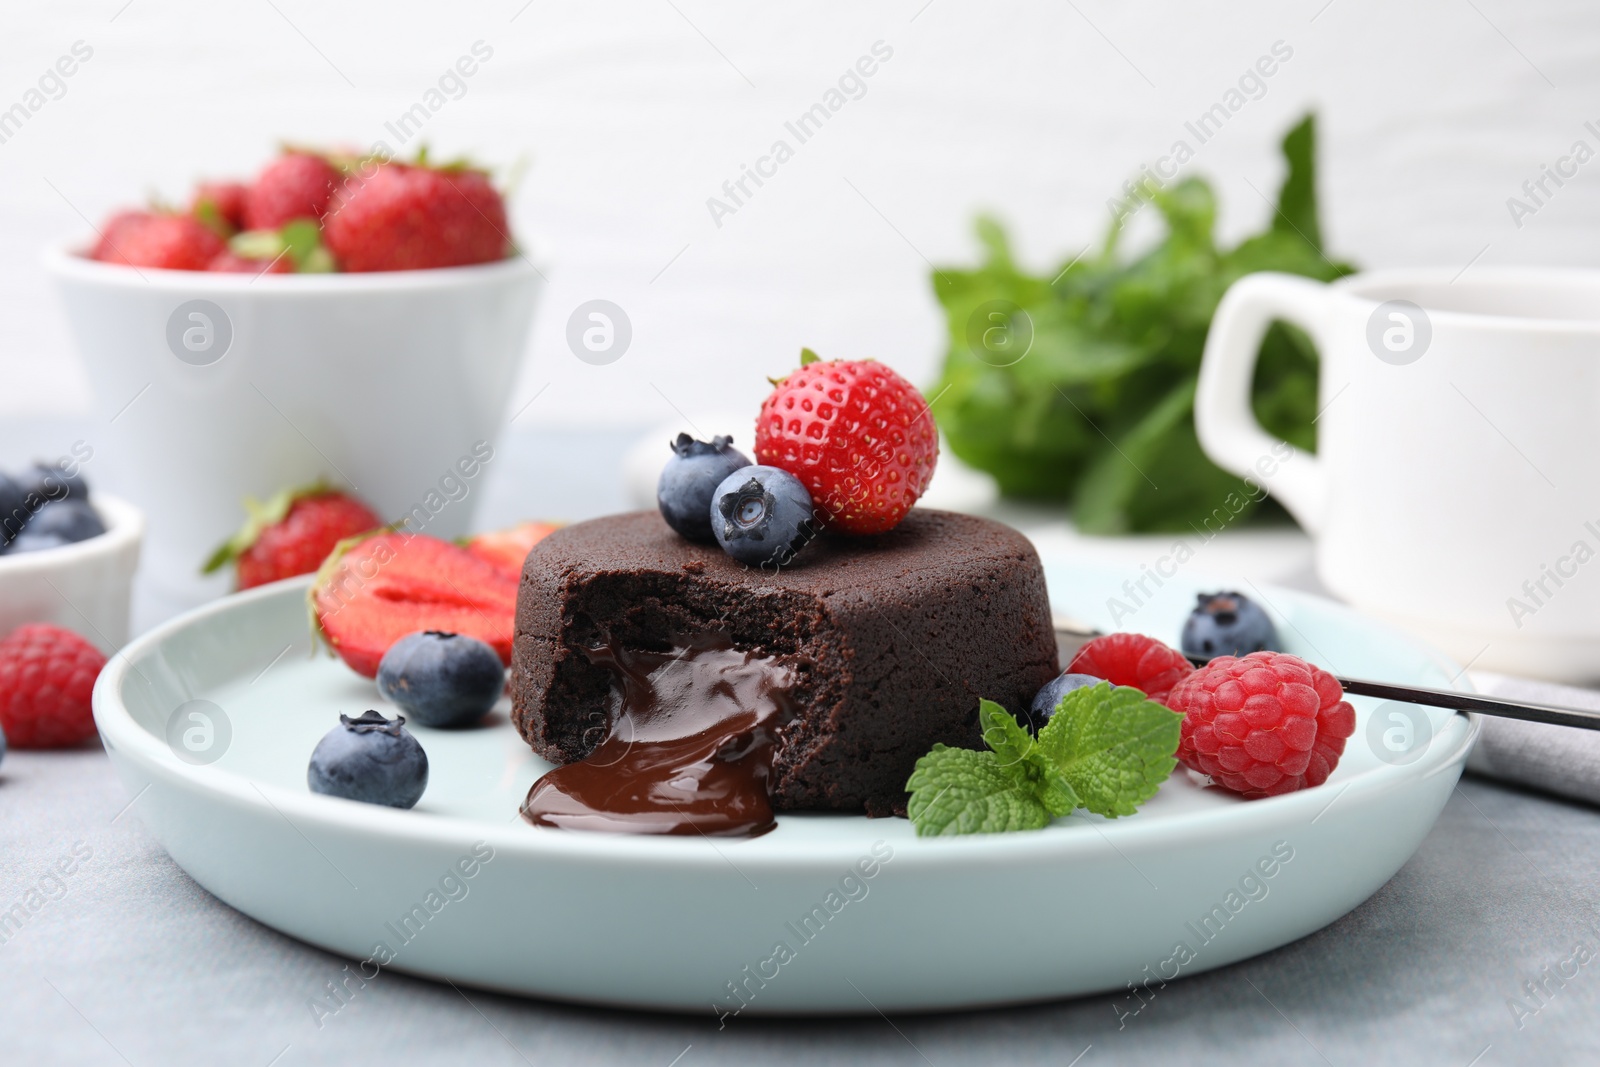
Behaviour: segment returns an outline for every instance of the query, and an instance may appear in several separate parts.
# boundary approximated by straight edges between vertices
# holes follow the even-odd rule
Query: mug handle
[[[1317,457],[1268,434],[1256,420],[1250,403],[1253,373],[1263,338],[1272,321],[1281,319],[1305,329],[1326,359],[1327,347],[1319,336],[1330,291],[1325,284],[1283,273],[1261,272],[1242,277],[1227,290],[1217,309],[1207,337],[1197,387],[1194,410],[1197,435],[1204,450],[1213,461],[1233,474],[1255,478],[1279,499],[1308,533],[1315,535],[1321,527],[1327,498],[1324,469]],[[1269,477],[1258,468],[1258,464],[1286,448],[1290,450]]]

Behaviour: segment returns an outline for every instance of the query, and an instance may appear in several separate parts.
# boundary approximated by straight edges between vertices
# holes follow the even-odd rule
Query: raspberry
[[[92,713],[91,694],[94,682],[108,660],[92,645],[71,631],[50,624],[27,624],[0,640],[0,726],[10,744],[20,749],[70,747],[96,734]]]
[[[1140,689],[1152,700],[1165,703],[1174,687],[1195,670],[1181,653],[1150,637],[1132,633],[1116,633],[1091,639],[1079,649],[1064,673],[1087,674],[1107,681],[1114,685],[1124,685]]]
[[[1292,655],[1265,651],[1242,657],[1221,656],[1190,675],[1172,691],[1166,704],[1184,716],[1177,755],[1182,763],[1248,799],[1279,795],[1322,784],[1334,769],[1355,726],[1355,713],[1334,676]]]
[[[911,383],[883,364],[867,361],[810,361],[778,383],[762,405],[756,428],[755,451],[759,463],[787,470],[804,484],[828,528],[861,535],[883,533],[898,524],[926,489],[937,461],[938,437],[925,400]]]

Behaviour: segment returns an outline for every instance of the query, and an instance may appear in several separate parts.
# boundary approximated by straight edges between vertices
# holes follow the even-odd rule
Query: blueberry
[[[753,566],[770,564],[787,565],[816,534],[811,495],[795,476],[777,467],[753,465],[733,472],[716,487],[710,511],[710,520],[718,543],[734,559]]]
[[[403,716],[390,721],[371,709],[355,720],[341,714],[340,723],[320,740],[311,755],[307,777],[311,792],[399,808],[412,808],[422,796],[428,782],[428,761],[420,743],[405,729]]]
[[[710,515],[713,493],[724,479],[736,470],[750,466],[750,459],[731,446],[732,436],[715,436],[709,443],[696,440],[681,432],[670,445],[673,455],[662,470],[658,485],[657,500],[663,517],[670,527],[688,540],[711,541],[714,537]]]
[[[0,551],[18,534],[26,523],[31,513],[27,505],[27,491],[23,484],[0,471]]]
[[[37,462],[24,472],[21,481],[25,492],[31,496],[37,496],[40,501],[87,501],[89,497],[89,488],[81,473],[77,471],[69,474],[58,465]]]
[[[1074,690],[1100,684],[1105,680],[1087,674],[1075,673],[1063,673],[1044,685],[1034,697],[1029,710],[1029,716],[1034,733],[1041,730],[1053,715],[1063,697]]]
[[[1186,621],[1181,636],[1181,650],[1187,655],[1207,658],[1224,655],[1243,655],[1262,650],[1278,650],[1279,639],[1272,621],[1257,604],[1237,592],[1226,591],[1213,594],[1197,594],[1197,605]]]
[[[35,512],[17,539],[54,535],[69,543],[74,543],[105,533],[105,527],[103,522],[90,504],[85,501],[71,498],[43,503]]]
[[[505,671],[499,655],[486,643],[474,637],[436,631],[410,633],[391,646],[380,662],[376,681],[381,694],[410,714],[418,724],[438,728],[460,727],[475,723],[491,710],[503,690]]]
[[[31,529],[26,529],[10,543],[6,554],[14,555],[47,550],[66,546],[73,543],[57,533],[35,531]]]

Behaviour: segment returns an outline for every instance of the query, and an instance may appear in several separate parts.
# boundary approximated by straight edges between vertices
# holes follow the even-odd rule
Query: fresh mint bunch
[[[1039,829],[1055,818],[1080,808],[1108,817],[1131,814],[1155,793],[1175,767],[1181,717],[1134,688],[1103,683],[1066,693],[1036,740],[1000,704],[982,699],[979,714],[987,751],[936,746],[919,761],[906,786],[911,793],[907,812],[919,837]]]
[[[1308,114],[1281,141],[1286,175],[1266,229],[1229,248],[1215,239],[1216,196],[1206,180],[1185,175],[1157,186],[1140,177],[1140,196],[1119,198],[1102,247],[1072,256],[1063,268],[1036,275],[1017,262],[998,222],[981,217],[976,228],[986,259],[975,268],[935,268],[933,292],[944,308],[950,340],[933,412],[956,457],[994,476],[1005,495],[1071,504],[1073,521],[1086,532],[1189,531],[1210,518],[1221,501],[1240,519],[1258,507],[1262,497],[1241,479],[1216,467],[1199,447],[1193,421],[1194,392],[1207,330],[1223,293],[1237,278],[1256,271],[1281,271],[1328,282],[1353,270],[1324,251],[1317,207],[1314,118]],[[1315,447],[1318,355],[1305,333],[1280,323],[1266,331],[1252,389],[1254,413],[1272,434],[1307,450]],[[1130,257],[1119,246],[1127,218],[1136,213],[1160,216],[1166,232],[1157,243]]]

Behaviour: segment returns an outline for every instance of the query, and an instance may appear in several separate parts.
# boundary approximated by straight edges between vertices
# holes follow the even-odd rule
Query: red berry
[[[410,633],[429,630],[471,635],[493,646],[504,664],[510,663],[519,578],[455,544],[426,536],[397,532],[374,535],[356,544],[323,568],[312,591],[312,607],[322,636],[349,667],[365,677],[375,677],[383,655],[396,641]]]
[[[303,218],[321,219],[341,179],[339,172],[321,156],[292,152],[283,155],[266,166],[248,190],[243,207],[243,223],[246,230],[277,230],[290,221]]]
[[[528,521],[506,529],[476,535],[467,542],[466,548],[469,553],[499,568],[519,581],[527,554],[543,538],[557,529],[557,525],[547,523]]]
[[[1177,755],[1181,762],[1246,798],[1274,796],[1322,784],[1334,769],[1355,726],[1355,713],[1334,676],[1292,655],[1263,650],[1244,657],[1221,656],[1193,673],[1172,691],[1167,705],[1184,716]]]
[[[244,207],[249,187],[239,181],[213,181],[198,183],[190,208],[190,213],[203,221],[207,221],[207,217],[213,217],[232,231],[243,228]]]
[[[912,384],[884,364],[868,361],[811,361],[779,383],[762,405],[756,428],[755,449],[758,463],[779,467],[796,476],[807,488],[826,527],[854,534],[877,534],[897,526],[925,490],[938,458],[938,437],[924,397]]]
[[[287,254],[273,259],[262,259],[246,258],[226,250],[211,261],[206,270],[214,272],[250,273],[254,274],[269,273],[292,273],[293,265],[291,258]]]
[[[511,245],[504,201],[482,172],[461,168],[434,169],[388,162],[352,176],[339,192],[324,221],[325,241],[344,271],[361,272],[440,268],[489,262],[505,258]]]
[[[1165,703],[1172,688],[1193,672],[1194,668],[1181,653],[1150,637],[1132,633],[1116,633],[1091,639],[1079,649],[1064,673],[1086,674],[1103,679],[1115,685],[1123,685],[1141,689],[1150,699]]]
[[[0,640],[0,725],[9,743],[17,748],[55,748],[73,746],[96,734],[90,699],[94,683],[107,658],[90,643],[71,631],[50,624],[27,624]]]
[[[384,523],[361,501],[319,485],[280,493],[263,505],[247,501],[250,518],[245,527],[216,551],[203,568],[209,574],[233,560],[237,565],[237,588],[241,590],[316,571],[341,540],[376,529]]]
[[[122,210],[111,215],[101,226],[98,239],[90,254],[90,258],[100,261],[117,262],[115,248],[122,240],[145,220],[151,216],[150,212],[142,210]]]
[[[123,212],[113,216],[106,224],[91,257],[97,260],[141,267],[181,270],[204,270],[225,247],[219,236],[195,218],[187,215],[159,214],[147,212]]]

